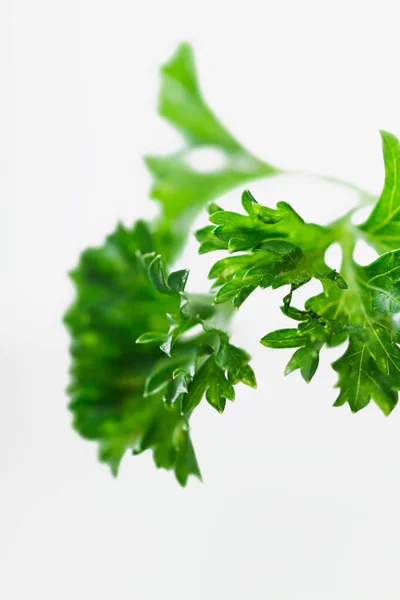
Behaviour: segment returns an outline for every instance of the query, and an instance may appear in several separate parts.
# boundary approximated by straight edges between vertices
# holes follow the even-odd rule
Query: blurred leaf
[[[186,422],[177,406],[167,411],[161,395],[165,385],[159,373],[164,354],[150,342],[163,342],[168,323],[166,315],[180,310],[180,295],[166,286],[160,259],[150,261],[147,271],[140,253],[153,251],[151,232],[144,222],[138,222],[131,230],[121,225],[107,238],[103,246],[86,250],[82,255],[78,266],[71,275],[76,287],[77,298],[64,318],[72,336],[71,353],[72,357],[71,380],[68,390],[71,399],[70,406],[74,419],[74,426],[83,437],[98,441],[100,459],[109,464],[114,474],[118,472],[120,461],[128,449],[138,453],[148,448],[152,450],[156,464],[161,467],[174,470],[180,482],[185,484],[189,474],[200,475],[187,430],[178,446],[175,442],[176,434]],[[184,280],[176,275],[170,281]],[[148,333],[152,328],[157,333]]]
[[[189,231],[190,226],[196,215],[208,202],[239,185],[258,178],[278,174],[279,170],[253,156],[231,135],[207,105],[201,93],[196,71],[192,48],[188,43],[184,43],[179,46],[171,59],[161,69],[161,87],[159,95],[159,113],[179,130],[185,141],[185,146],[178,152],[165,156],[146,156],[145,161],[154,179],[151,196],[161,202],[163,215],[159,225],[159,235],[166,237],[174,236],[176,250]],[[205,172],[199,171],[190,166],[190,152],[199,148],[211,148],[222,153],[224,164],[221,168]]]

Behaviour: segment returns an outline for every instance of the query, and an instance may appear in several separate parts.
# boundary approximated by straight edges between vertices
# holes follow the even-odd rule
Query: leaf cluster
[[[239,382],[254,388],[257,382],[246,351],[231,344],[228,324],[232,314],[258,288],[285,288],[281,309],[293,326],[264,334],[260,343],[269,348],[295,349],[284,374],[299,370],[306,383],[316,374],[323,349],[347,343],[343,356],[332,364],[338,375],[339,394],[334,405],[348,404],[355,413],[372,400],[388,415],[397,403],[400,386],[400,360],[398,320],[400,309],[400,143],[394,135],[382,131],[385,180],[383,191],[364,224],[353,226],[350,213],[327,226],[306,222],[287,202],[278,202],[275,207],[263,206],[246,190],[242,196],[243,214],[223,209],[214,201],[226,192],[258,178],[272,176],[285,172],[254,156],[235,139],[207,105],[200,88],[191,47],[181,43],[173,57],[161,69],[159,113],[182,134],[182,149],[169,155],[144,157],[153,179],[151,197],[159,201],[160,215],[152,222],[137,221],[131,228],[119,224],[100,247],[85,250],[71,276],[77,294],[64,319],[71,335],[71,376],[68,391],[74,427],[83,437],[98,442],[100,458],[117,474],[122,457],[128,451],[136,455],[150,449],[157,466],[173,471],[183,486],[190,475],[201,477],[190,434],[190,418],[203,399],[221,414],[235,395],[235,387]],[[196,232],[200,254],[217,251],[226,254],[211,267],[212,293],[203,295],[186,292],[188,270],[174,270],[173,264],[183,248],[195,217],[208,205],[210,223]],[[192,152],[205,147],[216,149],[225,158],[222,168],[201,173],[190,164]],[[354,247],[361,238],[374,247],[380,255],[371,265],[361,266],[354,259]],[[320,282],[322,292],[309,298],[301,309],[293,305],[297,290],[313,279]],[[340,272],[326,265],[325,253],[333,243],[341,244],[343,256]]]
[[[357,227],[351,223],[351,213],[328,227],[305,223],[289,205],[281,202],[273,209],[259,205],[248,191],[243,193],[242,203],[247,215],[211,208],[210,221],[215,224],[199,231],[200,251],[225,250],[231,255],[218,261],[212,268],[209,275],[217,289],[214,301],[218,304],[231,300],[237,309],[256,288],[279,287],[290,284],[289,292],[283,299],[283,312],[298,323],[297,327],[278,330],[265,335],[261,340],[262,345],[272,348],[297,348],[286,368],[285,375],[299,369],[304,379],[309,382],[317,371],[321,349],[338,345],[348,340],[348,346],[342,357],[332,364],[339,377],[337,385],[340,391],[335,405],[348,404],[354,413],[373,401],[388,415],[397,403],[400,386],[400,358],[398,326],[396,316],[400,311],[400,231],[397,224],[400,212],[400,187],[398,176],[400,169],[400,142],[392,135],[382,131],[386,175],[383,192],[366,222]],[[307,300],[303,311],[291,306],[293,294],[297,288],[307,283],[312,277],[320,280],[323,287],[322,293]],[[370,265],[361,266],[354,259],[354,247],[359,239],[365,239],[384,253]],[[343,255],[341,273],[326,266],[324,258],[327,249],[334,242],[341,244]]]
[[[210,296],[183,295],[188,272],[184,270],[165,274],[185,243],[193,219],[210,200],[234,187],[251,179],[273,175],[279,170],[250,154],[225,128],[207,105],[201,93],[190,44],[181,44],[170,61],[161,68],[161,87],[159,95],[159,111],[183,136],[184,144],[180,152],[165,156],[146,156],[145,162],[153,178],[151,196],[160,202],[161,214],[153,223],[137,222],[130,228],[119,225],[100,247],[87,249],[81,256],[78,266],[70,274],[76,289],[76,299],[64,318],[72,339],[70,350],[72,361],[68,391],[75,429],[84,437],[99,442],[99,459],[109,464],[113,473],[117,473],[122,457],[129,450],[136,454],[148,449],[152,450],[156,466],[173,470],[179,482],[184,486],[189,475],[201,476],[189,434],[189,417],[203,397],[221,413],[228,399],[234,400],[234,385],[241,381],[255,387],[255,376],[249,365],[249,355],[229,343],[228,334],[210,320],[215,313]],[[191,151],[210,145],[225,156],[225,168],[211,173],[198,173],[187,161]],[[189,337],[196,324],[202,328],[202,334]]]

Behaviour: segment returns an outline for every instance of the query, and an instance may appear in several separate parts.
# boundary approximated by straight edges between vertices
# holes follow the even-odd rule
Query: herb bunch
[[[400,338],[396,317],[400,309],[400,142],[393,134],[381,132],[386,176],[379,200],[359,189],[361,200],[375,203],[366,222],[354,226],[351,211],[327,227],[305,221],[288,203],[280,202],[274,207],[263,206],[247,190],[242,193],[242,214],[223,209],[214,202],[223,193],[257,179],[285,173],[248,152],[224,127],[205,102],[199,87],[191,46],[182,43],[170,61],[161,68],[160,114],[179,130],[185,143],[179,152],[166,156],[146,156],[145,162],[154,180],[150,196],[160,203],[160,216],[152,222],[137,221],[130,229],[120,223],[101,247],[86,249],[71,276],[76,288],[76,298],[64,318],[71,335],[71,380],[68,390],[75,429],[85,438],[99,442],[99,456],[116,475],[122,458],[128,450],[135,455],[150,448],[157,466],[173,470],[180,484],[185,485],[190,475],[201,476],[190,436],[190,416],[203,399],[222,414],[228,401],[234,401],[237,383],[257,387],[248,352],[230,343],[229,324],[233,314],[257,288],[284,288],[281,310],[288,318],[288,328],[266,333],[260,342],[268,348],[295,348],[284,374],[299,370],[306,383],[311,381],[318,367],[321,348],[348,344],[342,356],[331,365],[338,374],[336,406],[347,404],[354,413],[373,401],[388,415],[397,403],[400,386]],[[200,254],[216,251],[227,253],[211,269],[212,290],[203,295],[186,292],[188,270],[173,271],[173,265],[184,246],[194,220],[207,205],[210,223],[196,232]],[[203,174],[192,168],[187,159],[192,150],[206,146],[220,150],[226,159],[224,168]],[[357,240],[367,241],[380,255],[371,265],[361,266],[353,258]],[[322,293],[309,298],[301,309],[295,306],[296,290],[313,279],[321,281]],[[325,253],[333,243],[339,243],[343,252],[340,273],[326,266]]]

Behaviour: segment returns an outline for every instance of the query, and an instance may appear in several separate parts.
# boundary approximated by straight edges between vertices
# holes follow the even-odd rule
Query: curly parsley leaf
[[[298,321],[298,314],[302,315],[298,328],[279,330],[266,335],[261,341],[265,346],[276,348],[298,347],[284,372],[287,374],[299,368],[305,380],[309,382],[317,369],[319,353],[323,345],[332,346],[337,345],[348,339],[349,343],[344,355],[332,365],[338,373],[340,393],[335,403],[336,407],[347,402],[354,413],[363,408],[372,400],[388,415],[397,403],[400,386],[400,352],[397,342],[397,327],[393,317],[400,312],[400,249],[383,255],[370,265],[363,267],[351,260],[346,261],[343,272],[350,286],[345,290],[325,282],[323,293],[308,300],[305,305],[305,311],[297,311],[295,316],[288,314]]]
[[[342,273],[348,285],[347,290],[337,280],[335,285],[327,279],[323,283],[324,292],[306,301],[304,312],[290,307],[288,316],[300,322],[297,329],[278,330],[267,335],[260,342],[269,347],[298,347],[286,369],[286,374],[299,368],[306,382],[310,380],[318,367],[319,353],[323,346],[334,346],[348,340],[348,346],[343,356],[332,364],[339,376],[337,386],[340,390],[335,406],[348,404],[354,413],[363,408],[372,400],[388,415],[397,404],[400,385],[400,350],[398,344],[398,324],[395,317],[400,311],[400,255],[397,216],[400,209],[400,197],[398,183],[400,148],[399,142],[393,135],[382,132],[386,177],[383,191],[368,220],[359,227],[352,226],[348,217],[339,220],[333,228],[333,237],[342,245],[343,253]],[[370,265],[362,266],[356,263],[353,257],[355,245],[361,234],[380,251],[392,250],[382,255]]]
[[[349,346],[344,356],[333,365],[339,376],[339,386],[341,390],[337,404],[348,402],[352,410],[356,411],[366,405],[372,398],[387,415],[397,403],[397,391],[400,387],[400,352],[396,341],[397,327],[393,318],[400,310],[400,268],[399,263],[400,251],[398,250],[383,255],[367,267],[362,267],[351,260],[345,266],[345,271],[349,281],[349,293],[342,298],[328,298],[328,302],[333,301],[332,307],[327,305],[320,311],[324,313],[330,312],[335,319],[341,319],[352,325],[360,326],[349,337]],[[317,308],[318,300],[313,304]]]
[[[311,381],[318,368],[321,349],[348,342],[348,346],[343,356],[332,365],[339,375],[338,385],[340,392],[335,405],[348,403],[354,413],[373,400],[388,415],[396,404],[400,387],[400,356],[398,327],[394,316],[400,312],[400,250],[388,251],[370,265],[363,267],[353,260],[354,247],[361,234],[366,237],[379,249],[397,248],[399,244],[396,218],[399,213],[400,199],[397,176],[400,153],[400,144],[393,135],[382,133],[386,174],[384,190],[368,221],[358,228],[351,225],[349,214],[327,228],[307,223],[287,204],[280,202],[275,209],[260,205],[248,191],[243,194],[242,203],[247,215],[222,210],[217,207],[210,209],[210,220],[215,227],[209,226],[198,233],[202,251],[225,250],[232,255],[218,261],[211,269],[209,277],[215,280],[214,286],[217,290],[214,301],[216,305],[231,300],[237,308],[256,288],[279,287],[289,284],[289,293],[284,297],[282,311],[297,322],[299,326],[271,332],[262,338],[261,343],[270,348],[297,348],[284,371],[286,375],[298,369],[306,382]],[[324,292],[308,300],[303,311],[291,306],[293,292],[312,278],[320,279]],[[340,242],[344,252],[341,274],[327,267],[324,258],[326,250],[334,242]]]
[[[150,345],[138,346],[135,341],[142,336],[142,341],[155,342],[155,337],[143,336],[147,330],[163,331],[168,325],[167,315],[179,311],[180,294],[187,273],[177,272],[166,278],[160,258],[154,252],[151,232],[144,222],[139,222],[131,229],[119,225],[101,247],[88,249],[82,255],[78,266],[71,274],[77,293],[76,300],[64,318],[73,339],[71,350],[72,361],[71,380],[68,390],[75,428],[84,438],[99,441],[99,458],[108,464],[116,475],[122,458],[129,449],[135,454],[151,448],[157,466],[173,470],[181,484],[185,484],[189,474],[200,475],[190,438],[188,424],[176,406],[167,411],[163,400],[162,387],[145,396],[144,389],[147,380],[163,359],[163,354],[159,348]],[[158,337],[157,343],[165,340]]]
[[[255,375],[249,364],[250,356],[243,350],[231,344],[227,333],[218,327],[218,312],[210,306],[211,298],[184,293],[181,289],[180,311],[173,315],[168,315],[170,326],[167,332],[146,332],[138,338],[137,343],[160,343],[160,349],[170,357],[159,363],[146,380],[144,392],[146,397],[161,392],[166,406],[178,406],[181,414],[188,420],[191,414],[204,397],[220,414],[224,411],[227,399],[233,401],[235,397],[234,385],[241,382],[251,387],[256,387]],[[189,337],[192,329],[200,324],[202,331],[193,338]]]
[[[189,418],[203,397],[220,412],[224,411],[226,400],[234,400],[234,385],[241,381],[251,386],[255,386],[255,376],[249,364],[250,357],[242,350],[230,344],[227,334],[213,326],[217,316],[210,297],[184,293],[188,271],[180,270],[167,274],[161,256],[153,250],[152,234],[144,222],[138,222],[131,230],[120,225],[101,247],[87,250],[82,254],[79,265],[71,274],[77,290],[77,299],[64,318],[73,338],[71,380],[68,390],[75,427],[83,437],[99,441],[99,459],[109,464],[113,473],[117,474],[121,458],[129,449],[135,454],[151,449],[157,466],[173,470],[180,483],[184,486],[190,474],[201,476],[190,438]],[[190,337],[191,330],[200,323],[203,331]]]
[[[400,142],[394,135],[384,131],[381,132],[385,170],[385,184],[381,195],[378,201],[366,222],[359,227],[360,231],[364,234],[368,242],[375,247],[378,252],[385,252],[389,250],[394,250],[400,247]]]
[[[213,338],[212,351],[207,360],[200,357],[197,345],[199,340],[185,340],[184,336],[199,320],[210,318],[210,297],[181,296],[187,280],[187,270],[175,272],[167,277],[161,256],[169,263],[178,255],[193,219],[202,206],[218,195],[249,179],[276,174],[278,170],[253,156],[236,141],[210,110],[200,92],[191,47],[183,43],[172,58],[161,70],[162,82],[159,100],[160,113],[181,131],[185,140],[185,147],[176,155],[147,157],[146,162],[154,177],[152,196],[161,202],[162,214],[154,225],[139,222],[131,229],[120,226],[108,237],[103,246],[86,250],[71,275],[76,287],[76,300],[64,318],[72,337],[71,354],[72,358],[71,383],[68,389],[75,426],[82,436],[99,442],[101,460],[107,462],[116,475],[122,457],[129,448],[135,453],[150,448],[158,466],[174,470],[182,485],[190,474],[199,475],[186,417],[182,416],[182,394],[188,395],[192,406],[205,395],[210,403],[222,410],[225,398],[232,399],[229,376],[225,383],[227,369],[216,358],[218,350],[224,344],[216,333],[204,332],[206,338]],[[191,168],[188,161],[190,150],[210,145],[224,153],[226,163],[223,169],[202,174]],[[240,366],[240,379],[251,386],[256,383],[247,358]],[[203,383],[197,374],[203,365],[207,361],[211,385],[201,393]],[[168,387],[161,379],[168,373]]]
[[[208,277],[215,280],[214,287],[218,288],[214,301],[217,304],[233,299],[234,306],[238,308],[257,287],[265,288],[269,287],[277,288],[290,283],[291,289],[285,300],[285,308],[289,308],[293,291],[306,283],[312,278],[331,281],[341,288],[346,288],[346,283],[340,275],[325,264],[324,253],[333,240],[333,230],[318,225],[307,223],[286,202],[279,202],[275,209],[260,205],[249,192],[245,191],[242,197],[242,203],[247,215],[221,210],[214,212],[210,215],[210,220],[216,227],[206,232],[210,251],[219,248],[210,240],[215,239],[225,244],[228,253],[242,252],[220,260],[213,266]]]
[[[239,382],[255,388],[256,381],[248,353],[232,344],[225,330],[226,320],[222,305],[231,300],[238,308],[256,288],[289,286],[281,310],[298,325],[266,334],[261,341],[267,347],[296,349],[284,373],[298,370],[308,383],[317,371],[321,349],[349,342],[343,356],[332,365],[338,374],[339,395],[335,405],[348,404],[355,413],[373,400],[387,415],[396,405],[400,388],[400,337],[396,318],[400,310],[400,193],[399,189],[400,142],[391,134],[382,132],[386,177],[383,192],[367,221],[359,227],[352,226],[348,215],[327,227],[305,222],[285,201],[272,208],[260,205],[248,191],[242,195],[244,215],[221,209],[214,201],[218,196],[250,180],[284,172],[251,155],[224,127],[205,102],[199,87],[191,46],[182,43],[170,61],[163,66],[159,106],[160,114],[179,130],[185,140],[181,151],[167,156],[148,156],[145,160],[154,180],[151,196],[160,201],[161,214],[154,224],[136,223],[131,229],[119,225],[101,247],[86,249],[71,276],[76,286],[76,299],[64,318],[71,333],[71,382],[68,390],[75,428],[84,437],[99,442],[99,456],[116,475],[122,458],[128,450],[135,454],[151,449],[156,465],[173,471],[183,486],[190,475],[201,477],[190,436],[190,416],[204,398],[217,412],[223,412],[227,401],[235,399],[235,387]],[[196,232],[201,254],[221,249],[231,254],[216,263],[209,274],[217,291],[214,298],[185,292],[188,270],[171,271],[170,265],[181,250],[195,216],[208,203],[211,224]],[[192,151],[209,147],[221,153],[225,163],[219,169],[202,172],[191,166]],[[365,268],[354,262],[353,249],[358,238],[362,236],[380,252],[390,251]],[[302,310],[292,306],[293,292],[314,277],[322,282],[323,293],[309,299]],[[343,247],[342,275],[325,265],[325,251],[335,241]],[[365,200],[373,197],[353,185],[337,182],[357,190]]]

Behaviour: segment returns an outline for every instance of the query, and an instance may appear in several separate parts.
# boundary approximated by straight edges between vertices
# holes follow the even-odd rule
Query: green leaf
[[[333,283],[341,289],[345,289],[347,284],[341,275],[327,266],[324,260],[325,252],[334,239],[335,231],[330,228],[306,223],[287,203],[281,202],[273,209],[260,205],[248,191],[242,195],[242,203],[248,215],[247,216],[228,211],[219,211],[212,214],[209,219],[217,226],[214,230],[207,229],[208,250],[219,249],[217,245],[213,248],[212,237],[227,243],[229,252],[248,251],[243,254],[228,257],[218,261],[212,268],[208,277],[216,280],[214,286],[219,288],[213,301],[218,304],[233,300],[234,307],[239,307],[259,285],[262,288],[272,287],[277,288],[287,284],[291,286],[289,294],[284,299],[285,310],[289,309],[293,292],[314,277],[322,281],[326,280]]]
[[[250,285],[240,289],[241,290],[237,293],[233,299],[233,305],[236,309],[240,308],[240,307],[243,303],[251,294],[258,286],[257,282],[252,284]]]
[[[206,399],[210,405],[214,407],[220,414],[224,411],[227,399],[233,401],[235,397],[235,392],[233,386],[224,375],[224,370],[217,366],[216,363],[211,362],[212,366],[209,370],[208,375],[208,381],[206,395]]]
[[[293,306],[285,307],[287,306],[281,306],[281,309],[284,314],[289,317],[297,321],[304,321],[308,319],[310,314],[306,311],[297,309]]]
[[[181,414],[188,418],[205,396],[208,402],[221,413],[225,409],[226,399],[234,400],[234,385],[241,382],[252,387],[256,387],[255,375],[249,364],[250,356],[243,350],[229,343],[229,336],[215,325],[218,314],[205,312],[197,298],[181,293],[182,300],[180,312],[173,316],[169,315],[170,327],[160,348],[169,355],[170,359],[155,367],[146,381],[144,395],[148,396],[161,393],[166,406],[180,405]],[[188,342],[180,337],[196,325],[201,325],[204,332]]]
[[[221,210],[210,215],[209,219],[212,223],[225,226],[220,231],[219,237],[229,240],[234,233],[244,230],[250,230],[254,228],[254,222],[251,218],[234,212]]]
[[[185,269],[177,271],[171,273],[168,278],[168,284],[169,288],[174,290],[178,292],[183,292],[185,288],[187,280],[189,273],[189,271]]]
[[[211,215],[216,212],[218,212],[222,210],[222,208],[214,202],[210,202],[207,207],[207,211],[209,215]]]
[[[343,356],[332,365],[339,375],[338,386],[340,390],[336,405],[348,403],[353,413],[364,407],[373,399],[386,415],[391,411],[397,403],[397,392],[400,388],[400,350],[396,342],[397,326],[393,316],[400,312],[400,249],[383,255],[371,264],[364,267],[359,265],[350,258],[344,261],[344,273],[349,289],[344,289],[327,282],[323,293],[308,300],[305,306],[307,319],[301,321],[297,330],[289,330],[288,340],[303,341],[304,348],[296,352],[287,366],[286,374],[299,367],[307,382],[313,375],[318,365],[318,352],[323,345],[334,346],[348,339],[348,347]],[[272,337],[272,342],[265,344],[278,348],[280,331],[266,335],[267,343]],[[281,347],[288,347],[282,343]],[[292,317],[296,318],[296,313]]]
[[[202,479],[201,474],[191,440],[189,433],[182,425],[178,430],[175,430],[175,444],[177,455],[175,465],[175,472],[178,482],[183,486],[187,485],[188,473],[195,475],[201,480]]]
[[[225,302],[232,298],[236,299],[239,295],[246,291],[251,287],[253,289],[259,285],[262,277],[261,275],[256,275],[258,276],[243,278],[245,277],[234,279],[226,283],[220,288],[215,296],[214,300],[215,304],[220,304]]]
[[[241,200],[243,208],[250,216],[255,216],[254,205],[258,203],[249,190],[245,190],[242,194]],[[223,210],[221,207],[219,210]]]
[[[208,384],[208,371],[209,365],[207,360],[199,366],[188,389],[187,394],[182,399],[182,412],[185,414],[191,414],[196,407],[200,404],[207,390]]]
[[[242,382],[251,387],[256,387],[256,379],[253,371],[249,365],[250,358],[249,354],[242,349],[230,344],[227,339],[222,338],[221,340],[219,349],[216,355],[216,364],[222,369],[227,371],[228,381],[235,385],[240,382]]]
[[[151,280],[153,284],[158,291],[162,293],[168,293],[170,288],[167,284],[161,258],[158,254],[151,262],[148,268],[148,272]]]
[[[161,69],[161,87],[159,95],[159,113],[179,130],[186,143],[179,152],[166,156],[146,156],[145,161],[154,179],[150,196],[162,203],[163,215],[159,225],[159,236],[173,238],[176,251],[190,230],[190,225],[198,213],[206,204],[222,194],[246,182],[262,177],[267,177],[278,174],[279,170],[252,155],[231,135],[207,105],[200,90],[192,49],[189,44],[185,43],[179,46],[171,59]],[[191,150],[205,147],[213,148],[222,153],[225,162],[222,168],[205,172],[201,172],[191,167],[189,162]]]
[[[298,329],[289,328],[287,329],[283,329],[272,332],[266,335],[260,340],[263,345],[272,348],[290,348],[302,346],[307,343],[307,337],[297,330]]]
[[[164,396],[164,401],[167,406],[171,406],[179,402],[181,407],[182,402],[184,394],[188,394],[188,387],[192,379],[190,372],[186,369],[182,368],[178,368],[173,371],[172,376],[172,381],[169,385],[168,392]]]
[[[307,383],[310,382],[318,367],[319,361],[319,349],[318,344],[312,343],[304,347],[299,348],[293,355],[286,367],[285,371],[285,375],[287,375],[295,370],[300,369],[302,377]]]
[[[169,328],[165,339],[160,346],[160,349],[164,352],[169,356],[170,356],[173,347],[180,334],[186,331],[192,327],[194,323],[180,314],[174,315],[166,314],[169,321]]]
[[[258,267],[262,267],[266,264],[273,262],[273,259],[267,257],[265,253],[260,252],[256,252],[251,254],[245,254],[230,256],[216,262],[209,272],[209,279],[215,279],[222,283],[228,282],[239,273],[240,274],[245,274]]]
[[[354,413],[367,406],[372,397],[385,414],[389,414],[397,402],[397,391],[392,378],[380,369],[372,352],[375,344],[365,343],[360,337],[352,336],[348,348],[343,356],[333,364],[334,369],[339,373],[338,385],[340,392],[334,406],[340,406],[347,402]],[[378,336],[384,331],[376,329]],[[400,360],[398,355],[396,361]]]
[[[222,413],[228,400],[235,399],[235,384],[257,385],[247,352],[231,344],[225,329],[232,313],[230,308],[218,306],[230,300],[238,308],[256,288],[288,286],[281,309],[298,327],[278,330],[263,337],[261,343],[270,348],[297,348],[285,369],[286,374],[298,369],[308,383],[318,369],[320,349],[348,342],[344,355],[332,364],[338,375],[339,394],[335,405],[348,404],[354,413],[373,400],[387,415],[397,403],[400,386],[400,358],[398,316],[400,309],[400,142],[391,134],[382,132],[386,176],[383,192],[367,221],[359,227],[351,225],[350,213],[326,227],[306,222],[284,201],[273,208],[259,204],[248,190],[241,195],[244,214],[223,210],[214,200],[220,195],[251,180],[283,173],[249,153],[227,130],[207,105],[201,93],[190,45],[182,44],[170,61],[162,67],[159,113],[183,134],[183,148],[168,156],[149,156],[145,160],[153,177],[152,197],[160,201],[161,214],[152,225],[139,220],[131,229],[119,224],[101,247],[86,249],[71,276],[76,288],[76,299],[64,318],[71,335],[71,379],[68,391],[75,429],[85,438],[98,442],[100,460],[106,462],[115,476],[127,450],[134,455],[150,449],[157,467],[172,470],[182,486],[190,475],[201,477],[190,436],[190,417],[203,399]],[[171,271],[171,263],[177,257],[199,211],[207,205],[211,224],[196,232],[201,254],[217,250],[231,254],[218,261],[210,271],[216,296],[185,293],[188,270]],[[224,166],[204,172],[191,166],[194,151],[206,148],[215,150],[223,157]],[[363,237],[380,252],[388,252],[364,268],[353,261],[354,246]],[[323,292],[307,300],[302,310],[292,306],[294,292],[314,277],[322,283]],[[327,266],[323,256],[333,242],[340,242],[343,252],[341,274]]]
[[[145,398],[159,393],[165,390],[172,381],[173,379],[170,365],[158,370],[152,371],[150,375],[145,382],[144,393]]]
[[[164,288],[163,268],[159,260],[153,265],[151,275],[147,270],[155,258],[152,233],[143,221],[130,228],[119,225],[114,233],[109,236],[101,247],[88,249],[82,254],[78,267],[71,273],[76,289],[76,299],[64,318],[72,337],[71,352],[72,357],[71,378],[68,390],[74,426],[81,436],[99,442],[99,458],[109,465],[116,476],[121,459],[128,450],[138,453],[148,449],[152,451],[157,466],[173,470],[181,483],[185,484],[190,474],[200,476],[188,431],[184,433],[182,442],[176,445],[177,431],[181,431],[183,424],[179,401],[167,411],[163,398],[163,392],[169,392],[166,377],[170,386],[174,381],[173,372],[163,364],[163,353],[149,342],[161,341],[168,324],[166,314],[179,312],[180,294]],[[177,344],[176,350],[186,358],[196,352],[197,340],[190,346]],[[177,356],[172,371],[182,362]],[[149,334],[152,329],[158,333]]]
[[[384,316],[388,314],[395,314],[400,312],[400,249],[399,251],[386,253],[370,265],[365,267],[361,270],[357,269],[359,276],[359,283],[365,293],[365,298],[368,303],[367,307],[368,311]]]
[[[167,336],[165,333],[157,332],[146,332],[141,335],[136,341],[137,344],[162,343],[166,341]]]
[[[381,195],[378,201],[366,222],[359,227],[369,242],[376,248],[378,252],[385,252],[388,250],[394,250],[400,247],[400,141],[393,135],[384,131],[381,131],[385,169],[385,184]]]
[[[199,254],[204,254],[216,250],[228,250],[228,244],[223,241],[218,239],[213,233],[215,228],[212,226],[207,226],[195,232],[196,238],[200,243],[198,251]]]

